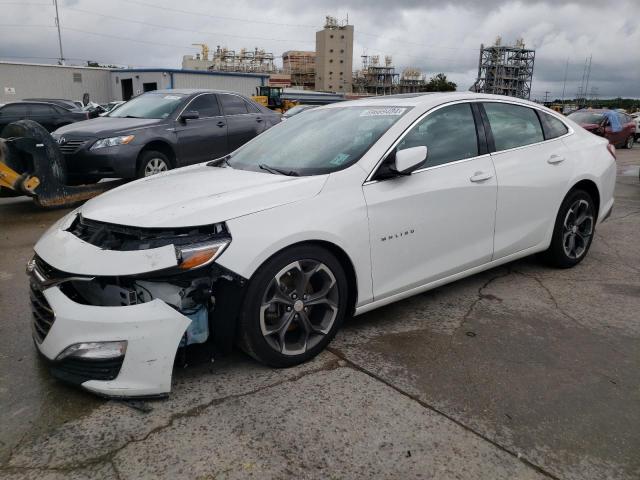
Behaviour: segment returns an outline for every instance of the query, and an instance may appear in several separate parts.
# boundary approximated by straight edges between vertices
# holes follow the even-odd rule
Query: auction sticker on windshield
[[[360,115],[361,117],[368,116],[399,116],[403,114],[406,110],[406,108],[398,107],[382,107],[380,108],[372,108],[364,110]]]

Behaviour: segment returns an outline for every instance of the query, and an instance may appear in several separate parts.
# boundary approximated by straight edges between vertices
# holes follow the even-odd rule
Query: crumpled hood
[[[80,212],[86,218],[115,224],[150,228],[194,226],[217,223],[263,210],[313,197],[320,192],[328,175],[296,177],[208,166],[201,164],[141,179],[107,192],[91,200],[81,207]]]
[[[145,128],[167,123],[169,120],[163,119],[120,118],[116,117],[98,117],[91,119],[77,122],[58,128],[54,133],[58,135],[69,135],[75,137],[84,137],[89,138],[115,136],[123,133],[127,133],[141,128]]]

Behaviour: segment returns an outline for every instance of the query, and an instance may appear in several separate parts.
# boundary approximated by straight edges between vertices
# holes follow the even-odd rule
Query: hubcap
[[[167,171],[168,167],[167,163],[161,158],[152,158],[147,164],[145,168],[144,175],[145,177]]]
[[[574,202],[566,214],[563,226],[563,246],[565,254],[570,258],[577,259],[584,255],[589,244],[590,239],[593,233],[594,221],[591,205],[585,200],[580,199]]]
[[[331,270],[324,264],[315,260],[300,260],[289,264],[277,273],[269,284],[263,297],[260,312],[260,327],[267,344],[274,350],[285,355],[299,355],[314,347],[329,333],[337,317],[339,295],[335,277]]]

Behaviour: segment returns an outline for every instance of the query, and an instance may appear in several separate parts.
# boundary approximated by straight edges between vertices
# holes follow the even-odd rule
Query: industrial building
[[[481,43],[478,67],[478,78],[470,90],[478,92],[511,96],[526,99],[530,98],[535,56],[535,50],[525,48],[524,41],[520,38],[514,46],[505,46],[500,43],[502,38],[498,37],[494,45],[486,47]]]
[[[283,66],[283,72],[289,73],[292,85],[298,88],[314,90],[315,86],[316,58],[316,51],[287,51],[282,54]]]
[[[392,56],[386,56],[384,60],[384,64],[380,64],[380,59],[378,55],[370,56],[362,55],[362,69],[358,71],[353,81],[354,85],[353,91],[360,94],[375,95],[387,95],[397,93],[399,81],[399,73],[396,73],[395,68],[392,64]]]
[[[316,32],[316,58],[315,89],[320,91],[341,92],[352,92],[353,51],[354,27],[345,23],[341,24],[333,17],[327,16],[323,30]]]
[[[82,99],[84,94],[88,93],[92,102],[101,103],[117,100],[125,100],[149,90],[179,88],[206,88],[233,91],[247,95],[254,95],[258,86],[267,85],[270,75],[263,73],[229,72],[169,69],[117,69],[4,62],[0,62],[0,104],[32,97],[61,98],[76,100]]]

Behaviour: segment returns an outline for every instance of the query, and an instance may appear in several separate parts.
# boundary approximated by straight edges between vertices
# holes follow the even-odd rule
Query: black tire
[[[146,172],[153,162],[162,161],[166,165],[166,169],[161,171],[167,171],[173,168],[172,164],[170,160],[167,155],[162,152],[154,150],[146,150],[141,153],[139,159],[138,163],[137,178],[142,178],[146,176],[149,176]],[[158,170],[156,173],[161,173]]]
[[[635,143],[634,135],[630,135],[625,142],[625,143],[623,146],[623,148],[628,149],[632,149],[633,147],[634,141]]]
[[[343,322],[348,306],[348,287],[347,278],[341,263],[328,251],[315,245],[300,245],[288,249],[274,256],[262,265],[250,280],[238,324],[238,342],[241,349],[258,361],[272,367],[288,367],[300,364],[318,355],[331,341]],[[313,340],[308,334],[304,344],[306,349],[303,353],[287,354],[276,351],[274,344],[276,340],[263,334],[261,323],[262,315],[269,315],[262,311],[263,300],[271,290],[275,276],[296,261],[309,265],[317,262],[327,267],[335,278],[333,294],[337,295],[334,305],[338,307],[333,322],[326,326],[326,334],[313,333]],[[301,320],[292,320],[287,328],[280,330],[295,335],[298,328],[301,336],[305,334]],[[313,307],[304,308],[305,318],[311,319],[314,313]],[[296,315],[298,306],[294,306],[290,314],[284,313],[278,323],[287,315]],[[285,309],[291,310],[292,306]]]
[[[39,176],[40,169],[45,168],[50,168],[56,180],[61,184],[65,184],[66,180],[66,162],[56,142],[47,130],[37,122],[29,120],[21,120],[8,124],[0,133],[0,137],[4,138],[21,137],[26,137],[33,138],[38,143],[43,144],[46,151],[48,164],[36,166],[32,164],[28,160],[16,158],[9,159],[8,166],[20,174],[27,172]]]
[[[595,225],[597,218],[597,213],[593,199],[589,193],[580,189],[574,189],[564,199],[558,212],[550,246],[543,254],[543,258],[552,266],[559,268],[569,268],[578,264],[586,257],[595,234]],[[566,251],[571,251],[571,236],[575,237],[572,243],[575,247],[575,257]],[[584,211],[586,217],[578,226],[578,221]],[[585,222],[591,222],[589,228]],[[581,205],[576,209],[576,204]],[[567,228],[567,224],[572,228]],[[586,235],[587,231],[591,233]],[[574,211],[578,210],[579,214]]]

